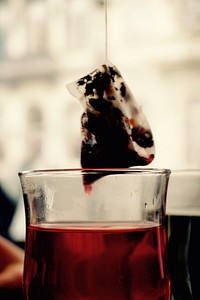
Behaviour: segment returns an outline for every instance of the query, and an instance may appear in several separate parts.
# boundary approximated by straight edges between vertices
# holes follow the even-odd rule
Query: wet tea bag
[[[155,149],[152,133],[148,122],[140,106],[136,103],[135,99],[116,66],[109,62],[104,64],[89,74],[67,85],[68,91],[75,97],[79,99],[84,109],[81,119],[82,134],[81,151],[81,166],[84,168],[124,168],[134,166],[142,166],[147,165],[153,161]]]

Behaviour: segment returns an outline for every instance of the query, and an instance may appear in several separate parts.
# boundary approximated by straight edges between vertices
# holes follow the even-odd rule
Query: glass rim
[[[131,167],[129,168],[56,168],[38,169],[26,170],[18,172],[19,177],[26,176],[31,176],[50,175],[50,174],[55,175],[64,174],[68,175],[73,174],[80,174],[80,175],[92,173],[100,174],[104,173],[104,174],[108,173],[109,175],[114,174],[144,174],[165,175],[163,174],[170,175],[171,173],[171,169],[165,168],[149,168]]]

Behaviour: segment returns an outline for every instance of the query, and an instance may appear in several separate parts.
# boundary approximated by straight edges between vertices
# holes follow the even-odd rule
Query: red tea
[[[86,228],[68,228],[64,225],[52,224],[38,227],[30,225],[27,229],[26,251],[24,277],[24,291],[27,300],[120,300],[170,300],[170,285],[166,247],[167,242],[165,229],[161,226],[148,226],[140,228],[122,227],[115,224],[111,227],[105,226],[106,227]]]

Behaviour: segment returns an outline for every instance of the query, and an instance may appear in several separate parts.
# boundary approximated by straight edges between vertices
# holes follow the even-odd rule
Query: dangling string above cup
[[[104,0],[105,12],[105,62],[108,62],[108,1],[106,0]]]

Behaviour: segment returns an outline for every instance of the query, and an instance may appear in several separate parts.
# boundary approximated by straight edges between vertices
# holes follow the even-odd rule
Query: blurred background
[[[70,96],[66,88],[66,84],[81,77],[103,63],[105,58],[105,12],[103,0],[0,0],[0,172],[1,202],[9,203],[4,210],[0,210],[0,230],[12,240],[19,242],[24,240],[24,217],[23,204],[18,176],[18,171],[37,168],[79,167],[80,141],[80,116],[83,111],[79,101]],[[156,147],[156,157],[151,166],[166,168],[200,168],[200,35],[200,0],[108,0],[108,57],[118,67],[149,120],[154,136]]]

